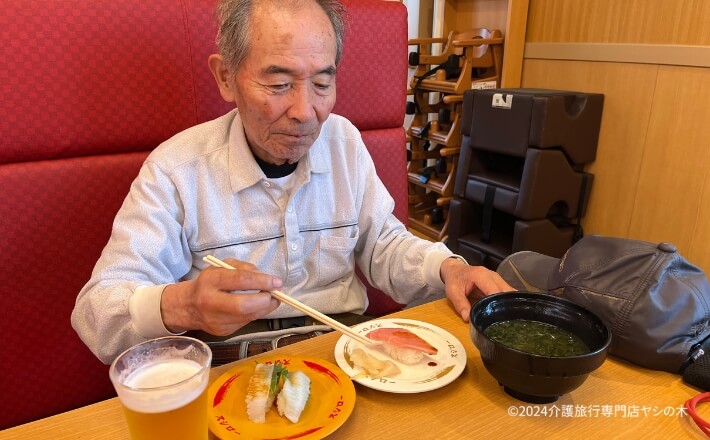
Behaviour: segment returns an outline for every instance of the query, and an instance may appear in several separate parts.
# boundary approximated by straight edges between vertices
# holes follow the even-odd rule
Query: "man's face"
[[[251,48],[249,54],[237,70],[235,77],[235,100],[243,122],[247,140],[254,154],[267,162],[277,164],[298,162],[318,136],[322,125],[334,106],[336,97],[335,80],[335,64],[336,46],[333,28],[325,13],[315,3],[296,11],[280,11],[264,1],[265,5],[256,7],[251,38]]]

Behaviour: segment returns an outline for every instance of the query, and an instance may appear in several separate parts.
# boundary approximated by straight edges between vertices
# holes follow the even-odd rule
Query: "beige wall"
[[[585,232],[655,241],[671,241],[692,262],[710,273],[710,96],[710,1],[698,0],[529,0],[521,86],[598,92],[605,94],[605,106],[596,161],[587,168],[596,178],[584,223]]]

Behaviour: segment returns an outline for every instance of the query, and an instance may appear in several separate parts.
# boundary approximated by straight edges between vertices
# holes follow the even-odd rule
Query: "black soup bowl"
[[[606,358],[611,339],[611,332],[602,320],[589,310],[573,302],[549,294],[517,291],[500,293],[484,297],[471,308],[470,331],[472,340],[479,351],[485,367],[510,396],[529,403],[549,403],[579,387],[592,371],[600,367]],[[587,353],[568,356],[553,356],[534,354],[516,349],[492,339],[484,333],[491,324],[513,320],[524,320],[553,325],[575,335],[582,340],[589,350]]]

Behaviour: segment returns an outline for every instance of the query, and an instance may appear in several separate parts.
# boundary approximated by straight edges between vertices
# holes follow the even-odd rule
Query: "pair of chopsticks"
[[[349,327],[331,318],[285,294],[277,290],[274,290],[269,293],[275,298],[282,302],[287,304],[338,331],[361,343],[368,345],[373,345],[373,341],[356,332]],[[228,269],[235,269],[234,267],[213,256],[207,256],[202,259],[211,265]]]

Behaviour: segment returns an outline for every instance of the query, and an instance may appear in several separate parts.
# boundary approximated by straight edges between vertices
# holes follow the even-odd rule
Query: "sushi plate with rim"
[[[210,431],[221,439],[266,439],[285,438],[303,440],[321,439],[335,431],[348,419],[354,408],[356,394],[354,385],[349,377],[337,366],[325,360],[305,357],[267,355],[234,366],[211,384],[208,390],[208,414]],[[245,397],[248,381],[253,374],[256,361],[263,363],[274,363],[280,360],[289,371],[302,371],[311,379],[311,390],[309,399],[297,423],[293,423],[285,417],[279,415],[275,406],[266,414],[266,423],[254,423],[247,418]]]
[[[408,365],[392,359],[375,346],[368,347],[345,335],[341,336],[335,346],[335,359],[340,368],[356,382],[368,387],[382,391],[396,393],[415,393],[429,391],[440,388],[452,382],[461,375],[466,365],[467,357],[464,347],[458,339],[447,331],[436,326],[425,322],[401,318],[377,319],[352,327],[355,331],[364,335],[373,330],[380,328],[405,328],[415,333],[437,349],[437,355],[426,355],[424,359],[413,365]],[[381,360],[391,360],[400,369],[400,373],[391,377],[374,379],[363,374],[350,357],[352,351],[357,348],[361,348],[365,350],[371,355]]]

